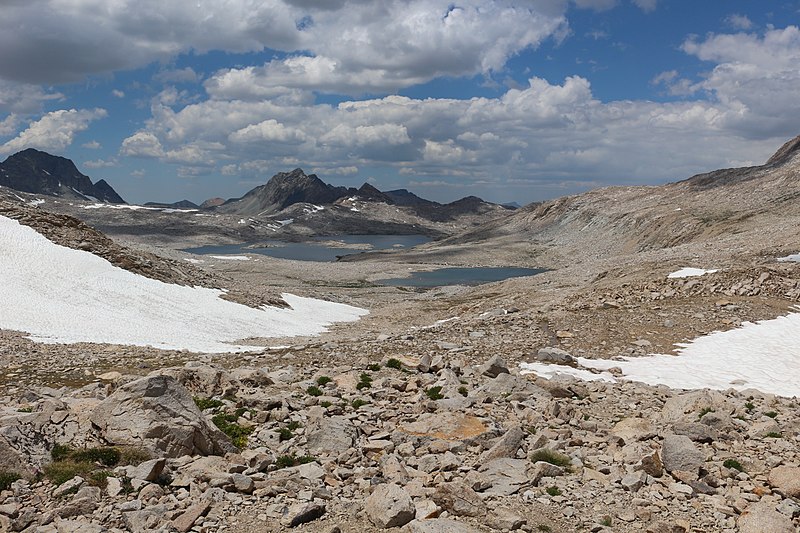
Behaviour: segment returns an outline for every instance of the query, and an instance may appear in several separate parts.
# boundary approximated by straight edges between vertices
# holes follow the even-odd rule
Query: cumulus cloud
[[[517,2],[510,0],[464,0],[456,5],[447,0],[411,0],[312,2],[281,0],[219,2],[215,0],[116,0],[110,3],[100,0],[36,0],[5,5],[0,23],[0,78],[33,83],[56,83],[80,80],[87,75],[139,67],[157,60],[167,60],[181,53],[214,51],[245,52],[272,49],[291,55],[243,73],[256,81],[261,90],[284,86],[307,88],[330,92],[388,91],[445,75],[459,76],[500,70],[510,57],[565,29],[566,2],[539,0]],[[154,78],[165,83],[195,82],[199,76],[190,69],[159,72]],[[216,81],[220,91],[239,87],[234,71]],[[604,9],[613,5],[616,0],[576,0],[580,6]]]
[[[98,142],[99,141],[93,140],[80,145],[84,148],[95,150],[99,149],[103,146]]]
[[[498,98],[446,99],[417,99],[395,96],[329,105],[277,104],[271,101],[208,100],[178,109],[156,108],[147,130],[138,132],[123,142],[123,153],[171,161],[172,155],[201,140],[206,144],[203,172],[214,158],[221,162],[217,170],[225,175],[263,178],[270,173],[301,165],[308,168],[335,170],[382,166],[394,167],[398,174],[447,179],[453,184],[465,179],[499,186],[499,175],[517,185],[559,177],[573,186],[595,184],[603,180],[628,181],[677,179],[703,169],[726,166],[743,158],[765,160],[777,141],[751,142],[730,129],[742,109],[708,101],[664,103],[629,101],[603,103],[594,97],[588,80],[573,76],[556,85],[534,76],[523,89],[511,89]],[[719,139],[720,150],[712,152],[697,143],[697,136]],[[291,149],[277,139],[293,141]],[[225,162],[220,153],[239,162]]]
[[[322,10],[314,14],[309,25],[300,32],[302,49],[312,55],[296,55],[271,61],[259,67],[250,66],[219,71],[206,82],[207,91],[214,97],[256,99],[282,94],[289,88],[344,94],[360,94],[366,92],[389,92],[443,76],[460,76],[501,70],[511,56],[529,47],[536,47],[545,39],[554,35],[567,24],[562,15],[550,16],[530,7],[501,0],[466,0],[456,6],[448,1],[414,0],[392,0],[378,3],[346,2],[347,16],[335,9]]]
[[[200,53],[214,49],[235,52],[259,51],[265,48],[296,49],[300,42],[296,21],[301,14],[298,9],[280,0],[220,2],[216,0],[117,0],[113,2],[102,0],[33,0],[3,5],[3,15],[0,19],[0,78],[36,83],[55,83],[81,80],[86,75],[142,66],[156,60],[164,60],[192,50]]]
[[[771,135],[793,136],[797,133],[796,117],[800,114],[800,101],[797,97],[797,88],[800,84],[800,72],[796,69],[800,61],[800,29],[796,26],[789,26],[783,29],[773,28],[762,34],[752,33],[721,34],[711,35],[700,41],[693,39],[687,40],[682,46],[683,51],[705,61],[717,63],[698,85],[728,108],[739,110],[727,117],[728,126],[749,137],[760,138]]]
[[[38,120],[32,123],[16,137],[0,146],[0,153],[11,153],[31,147],[53,152],[61,152],[71,145],[76,134],[87,129],[92,121],[106,117],[107,113],[102,107],[90,110],[78,110],[74,109],[54,111],[46,114]]]
[[[33,114],[41,111],[43,104],[48,101],[57,100],[63,98],[62,93],[52,92],[35,85],[24,83],[20,83],[3,80],[0,75],[0,113],[7,112],[14,114]]]

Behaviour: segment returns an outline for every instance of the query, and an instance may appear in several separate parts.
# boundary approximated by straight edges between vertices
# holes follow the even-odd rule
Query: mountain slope
[[[96,183],[92,183],[91,179],[79,171],[71,160],[30,148],[12,155],[0,164],[0,184],[23,192],[52,195],[75,199],[86,200],[94,199],[110,203],[126,203],[105,180],[100,180]]]
[[[599,259],[651,251],[674,250],[679,246],[690,245],[713,251],[715,247],[731,247],[754,253],[796,253],[800,246],[800,236],[796,230],[800,220],[800,142],[800,136],[787,143],[763,166],[724,169],[697,175],[682,181],[659,186],[608,187],[524,207],[509,216],[492,220],[472,230],[435,243],[421,253],[443,261],[456,258],[468,248],[474,253],[485,248],[495,260],[520,264],[520,258],[535,257],[536,266],[561,267],[586,259]]]
[[[313,174],[307,175],[299,168],[289,172],[282,172],[275,175],[266,184],[256,187],[240,198],[229,200],[215,209],[219,212],[245,215],[272,214],[280,211],[296,203],[322,204],[330,204],[342,197],[351,194],[358,194],[356,190],[343,187],[335,187],[325,183]]]

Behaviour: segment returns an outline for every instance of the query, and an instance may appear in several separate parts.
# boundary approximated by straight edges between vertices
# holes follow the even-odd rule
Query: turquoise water
[[[546,269],[540,269],[509,267],[462,267],[460,268],[444,268],[431,271],[421,271],[412,273],[411,277],[386,279],[375,281],[376,284],[388,286],[421,287],[433,287],[449,285],[475,285],[503,280],[516,277],[532,276],[544,272]]]
[[[240,255],[244,253],[260,254],[272,257],[295,260],[327,262],[336,261],[339,256],[361,253],[367,251],[394,249],[406,249],[431,241],[429,237],[418,235],[339,235],[326,237],[317,237],[305,242],[261,241],[257,244],[268,246],[251,248],[252,243],[216,246],[207,246],[185,249],[186,252],[203,255]],[[351,248],[324,245],[324,241],[335,241],[342,242],[346,245],[356,245]],[[362,248],[357,245],[372,245],[369,249]]]

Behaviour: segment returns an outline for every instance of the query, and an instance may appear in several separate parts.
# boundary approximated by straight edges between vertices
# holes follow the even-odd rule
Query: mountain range
[[[126,203],[103,178],[94,184],[90,178],[79,171],[71,160],[30,148],[10,156],[0,164],[0,185],[24,192],[57,196],[70,199],[107,202],[114,204]]]

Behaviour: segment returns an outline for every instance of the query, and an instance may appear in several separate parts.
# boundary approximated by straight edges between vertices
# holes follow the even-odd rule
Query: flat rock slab
[[[530,464],[528,460],[515,459],[514,458],[498,458],[483,464],[478,470],[491,485],[484,493],[490,494],[511,495],[516,493],[523,487],[531,483],[526,473],[526,469]]]
[[[181,515],[174,519],[172,524],[175,529],[182,533],[189,531],[199,517],[204,515],[210,508],[212,502],[205,500],[188,507]]]
[[[792,520],[775,509],[775,505],[767,501],[763,501],[751,505],[739,518],[737,523],[740,533],[796,533]]]
[[[370,496],[365,500],[365,510],[370,521],[378,527],[383,528],[389,528],[403,526],[415,518],[416,508],[409,494],[402,488],[393,484],[382,484],[377,486]]]
[[[772,469],[769,475],[769,484],[774,488],[778,490],[785,495],[789,497],[800,497],[800,467],[781,466]]]
[[[438,439],[453,441],[466,440],[482,436],[488,433],[488,428],[480,418],[460,413],[447,412],[422,414],[415,422],[399,427],[400,431],[414,436],[425,436]]]

